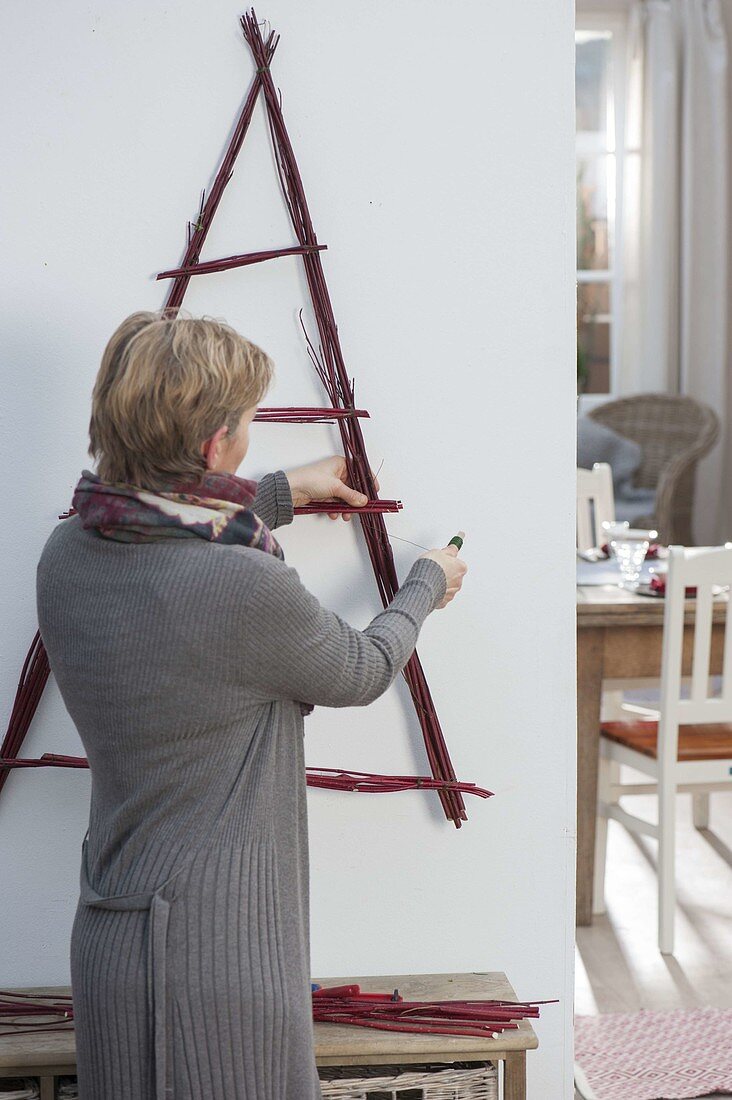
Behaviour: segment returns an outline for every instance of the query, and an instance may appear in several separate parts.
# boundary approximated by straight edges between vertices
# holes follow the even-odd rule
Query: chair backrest
[[[577,468],[577,548],[583,551],[601,545],[604,540],[601,525],[604,521],[615,522],[615,508],[612,475],[609,463],[595,463],[592,470]]]
[[[605,403],[594,408],[588,415],[623,436],[639,443],[643,450],[643,461],[634,478],[634,484],[639,487],[656,488],[664,468],[681,454],[688,453],[689,458],[698,460],[711,449],[719,433],[719,419],[712,409],[688,395],[650,394],[635,395]]]
[[[690,723],[732,722],[732,643],[729,630],[729,608],[726,612],[721,693],[710,697],[710,661],[712,637],[714,586],[732,586],[732,545],[712,548],[687,548],[671,545],[666,584],[660,691],[659,759],[665,754],[675,762],[678,725]],[[689,699],[681,699],[682,662],[684,646],[685,591],[687,587],[695,587],[692,661]]]

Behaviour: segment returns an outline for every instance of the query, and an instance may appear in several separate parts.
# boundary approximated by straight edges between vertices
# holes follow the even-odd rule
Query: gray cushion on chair
[[[633,522],[638,517],[652,514],[655,506],[655,490],[635,487],[631,482],[642,461],[643,453],[640,444],[621,435],[590,417],[579,417],[577,421],[577,466],[590,470],[595,462],[609,463],[612,471],[616,513],[616,520]]]

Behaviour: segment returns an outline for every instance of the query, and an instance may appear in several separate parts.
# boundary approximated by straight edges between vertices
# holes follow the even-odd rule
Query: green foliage
[[[589,377],[589,369],[587,363],[587,355],[578,340],[577,347],[577,387],[578,393],[584,393]]]

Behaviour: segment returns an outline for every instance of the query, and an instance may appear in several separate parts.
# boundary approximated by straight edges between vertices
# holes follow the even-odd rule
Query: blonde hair
[[[119,326],[107,344],[93,390],[89,453],[96,459],[98,475],[104,480],[129,483],[149,489],[159,489],[171,481],[200,476],[207,468],[200,446],[225,424],[232,435],[246,410],[260,403],[271,381],[273,366],[268,356],[221,320],[167,314],[164,310],[157,312],[142,311],[131,314]]]

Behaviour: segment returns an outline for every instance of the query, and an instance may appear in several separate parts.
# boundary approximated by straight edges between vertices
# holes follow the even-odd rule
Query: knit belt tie
[[[153,1024],[153,1039],[155,1078],[155,1100],[172,1100],[172,1089],[167,1086],[168,1046],[169,1039],[166,1027],[166,957],[170,902],[162,896],[162,890],[181,872],[182,867],[152,892],[103,896],[97,893],[91,886],[88,879],[86,853],[87,837],[83,841],[80,883],[82,903],[93,908],[118,911],[149,911],[147,961],[147,1001],[149,1014]]]

